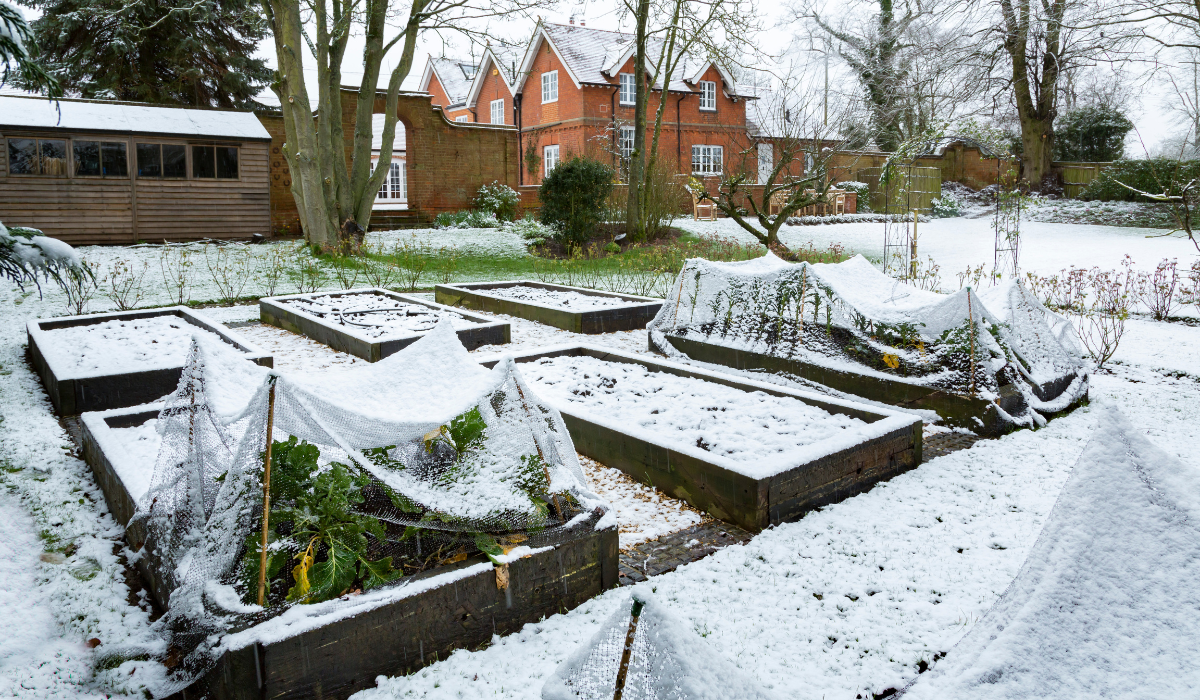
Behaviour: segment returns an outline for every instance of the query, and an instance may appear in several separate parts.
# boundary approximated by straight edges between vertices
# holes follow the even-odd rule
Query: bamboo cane
[[[973,318],[972,302],[971,300],[972,292],[971,287],[967,287],[970,336],[970,394],[974,395],[975,381],[975,328]]]
[[[624,646],[616,680],[613,700],[622,700],[631,657],[632,647],[634,642],[638,620],[644,603],[635,599],[631,611],[631,618]]]
[[[913,220],[913,226],[910,244],[910,280],[914,280],[917,278],[918,264],[917,242],[918,232],[918,211],[912,210]]]
[[[264,605],[266,584],[267,552],[269,523],[270,490],[273,424],[275,397],[275,387],[272,382],[269,392],[269,399],[264,462],[263,493],[263,512],[260,554],[260,566],[257,601],[260,607]]]

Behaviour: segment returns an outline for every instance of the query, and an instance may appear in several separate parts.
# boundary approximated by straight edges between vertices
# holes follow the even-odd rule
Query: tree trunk
[[[1051,166],[1054,136],[1051,119],[1027,118],[1023,116],[1021,120],[1023,153],[1021,160],[1021,179],[1028,183],[1032,189],[1040,189],[1043,179],[1051,173]]]
[[[635,86],[634,147],[630,158],[628,178],[628,193],[626,219],[628,237],[633,241],[641,241],[645,233],[642,214],[642,192],[645,182],[646,120],[647,101],[650,88],[645,81],[646,69],[647,31],[650,8],[650,0],[638,0],[636,15],[636,31],[635,35],[636,47],[634,64]]]

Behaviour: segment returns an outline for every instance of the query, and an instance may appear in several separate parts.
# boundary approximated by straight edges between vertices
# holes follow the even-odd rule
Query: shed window
[[[186,178],[187,174],[186,159],[186,146],[181,144],[163,144],[162,149],[163,178]]]
[[[159,178],[162,174],[162,169],[161,146],[158,144],[150,144],[138,143],[136,146],[137,168],[137,178]]]
[[[192,145],[192,177],[196,179],[236,179],[238,175],[238,148],[231,146],[204,146]]]
[[[122,142],[101,142],[101,174],[107,177],[128,177],[128,171],[126,143]]]
[[[67,176],[66,140],[27,139],[8,139],[9,170],[10,174]]]
[[[137,163],[137,177],[142,178],[186,178],[187,174],[186,163],[186,146],[179,144],[153,144],[137,143],[136,147]]]
[[[715,81],[700,81],[699,85],[701,89],[700,96],[700,103],[699,108],[704,111],[716,111],[716,85]]]
[[[73,145],[73,156],[75,167],[74,175],[79,176],[97,176],[101,175],[100,162],[100,143],[96,141],[84,141],[74,140]]]

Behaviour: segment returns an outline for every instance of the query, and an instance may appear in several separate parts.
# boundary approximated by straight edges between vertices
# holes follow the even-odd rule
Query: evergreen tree
[[[1119,109],[1098,104],[1069,111],[1061,120],[1056,130],[1055,153],[1056,160],[1082,162],[1105,162],[1117,160],[1123,155],[1125,138],[1134,126]]]
[[[251,56],[267,30],[256,3],[240,0],[27,0],[27,4],[42,10],[43,16],[32,23],[41,61],[56,74],[64,89],[81,97],[230,108],[250,106],[252,99],[273,75],[263,60]]]

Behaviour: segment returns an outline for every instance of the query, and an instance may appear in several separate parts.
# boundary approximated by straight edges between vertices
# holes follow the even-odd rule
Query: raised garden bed
[[[403,578],[401,583],[357,596],[290,608],[285,614],[226,636],[220,662],[185,695],[218,699],[305,698],[343,698],[374,685],[376,676],[408,674],[461,648],[478,648],[496,635],[516,631],[525,624],[573,608],[618,583],[618,536],[615,523],[597,529],[597,516],[590,515],[574,525],[567,540],[547,547],[521,547],[499,558],[506,563],[507,586],[483,554]],[[159,414],[152,405],[83,415],[82,419],[84,454],[117,521],[127,524],[139,494],[145,492],[154,466],[153,421]],[[148,556],[137,563],[161,605],[165,597]],[[132,546],[140,546],[142,534],[136,525],[125,533]]]
[[[374,362],[395,353],[419,339],[433,327],[439,317],[449,314],[461,343],[470,351],[481,346],[510,343],[510,324],[382,289],[368,288],[340,292],[301,294],[264,298],[259,301],[261,322],[306,336],[340,351]]]
[[[596,334],[645,328],[661,308],[662,300],[531,281],[503,281],[495,282],[435,285],[435,298],[438,303],[519,317],[577,333]]]
[[[997,407],[1009,415],[1021,415],[1026,409],[1026,399],[1016,386],[1002,385],[995,402],[972,396],[961,395],[927,386],[868,374],[836,369],[792,358],[775,356],[667,334],[664,338],[677,350],[693,360],[745,370],[756,370],[788,374],[866,399],[910,409],[923,409],[935,411],[946,426],[970,429],[979,435],[994,436],[1012,431],[1017,426],[1003,418]],[[1073,374],[1031,389],[1044,402],[1061,395],[1076,378]],[[663,352],[650,339],[650,351]]]
[[[246,359],[265,367],[273,367],[273,358],[225,326],[208,321],[183,306],[157,309],[31,320],[27,326],[29,355],[56,412],[65,415],[139,405],[159,399],[175,390],[189,351],[193,334],[199,333],[202,341],[243,354]]]
[[[743,380],[687,366],[588,346],[566,346],[515,358],[518,363],[545,363],[543,373],[532,367],[522,372],[539,396],[560,410],[578,451],[726,521],[754,530],[797,519],[812,509],[842,500],[921,463],[922,425],[920,418],[755,381]],[[580,358],[563,367],[559,358]],[[771,425],[758,432],[763,421]]]

